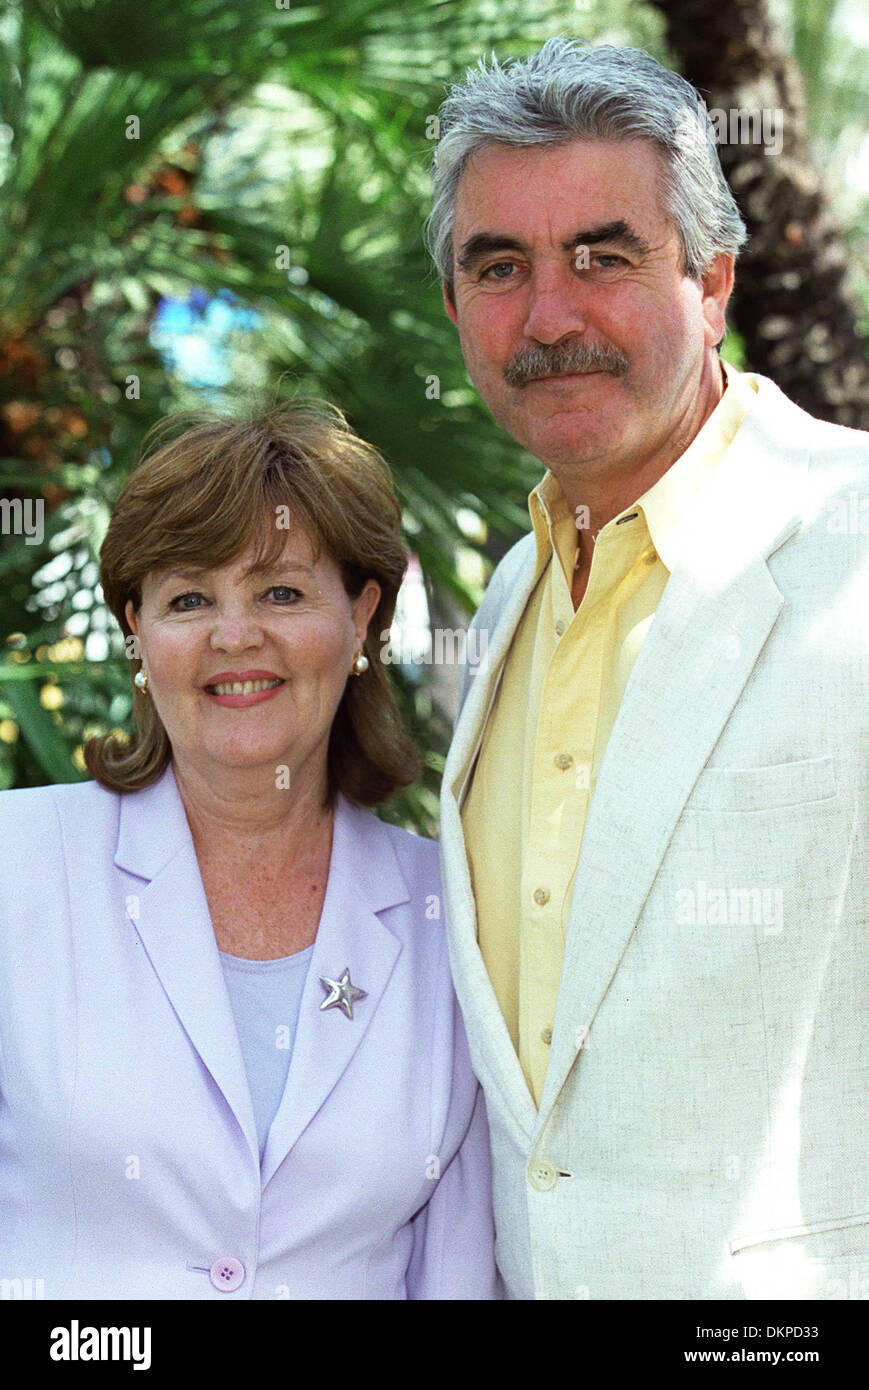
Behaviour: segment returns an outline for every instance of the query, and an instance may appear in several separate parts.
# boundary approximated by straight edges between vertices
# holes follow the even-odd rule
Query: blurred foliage
[[[540,470],[492,421],[470,384],[420,236],[428,205],[434,117],[447,87],[485,52],[524,55],[558,32],[646,47],[664,59],[659,16],[631,0],[542,3],[530,19],[524,0],[358,0],[280,8],[263,0],[11,0],[0,22],[0,496],[45,505],[45,536],[4,535],[0,561],[0,787],[82,777],[81,742],[94,732],[130,726],[130,674],[98,588],[95,558],[113,504],[148,426],[169,411],[204,404],[228,407],[311,391],[334,401],[390,462],[402,502],[408,546],[419,556],[432,608],[449,616],[473,612],[493,563],[527,524],[526,497]],[[405,711],[426,752],[425,778],[384,813],[432,832],[449,723],[437,697],[437,679],[394,669]],[[168,305],[207,307],[217,302],[236,310],[219,344],[224,374],[197,376],[174,361],[160,329]],[[843,73],[839,119],[824,120],[824,141],[846,126],[861,77]],[[866,238],[865,199],[853,216]],[[807,20],[794,31],[808,53]],[[820,34],[825,9],[811,8]]]

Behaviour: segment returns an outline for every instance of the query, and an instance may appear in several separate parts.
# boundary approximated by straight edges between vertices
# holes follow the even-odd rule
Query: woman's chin
[[[219,776],[221,771],[238,772],[249,771],[252,775],[258,771],[279,787],[288,781],[290,761],[290,754],[285,744],[265,740],[260,741],[226,741],[213,745],[207,745],[196,750],[188,750],[188,758],[192,755],[198,767],[213,768],[213,776]]]

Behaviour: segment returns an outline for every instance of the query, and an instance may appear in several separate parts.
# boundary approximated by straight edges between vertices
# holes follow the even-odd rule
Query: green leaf
[[[73,765],[67,748],[63,740],[58,738],[58,729],[47,711],[41,706],[38,693],[33,685],[17,682],[9,683],[3,679],[4,671],[0,667],[0,690],[5,701],[11,708],[24,740],[52,782],[63,783],[83,780],[83,776]]]

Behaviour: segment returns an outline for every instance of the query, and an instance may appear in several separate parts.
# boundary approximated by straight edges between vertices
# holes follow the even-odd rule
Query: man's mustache
[[[615,347],[598,345],[574,339],[550,345],[539,344],[517,352],[504,368],[504,378],[509,386],[523,387],[532,381],[550,376],[576,372],[603,371],[618,377],[626,375],[630,367],[626,355]]]

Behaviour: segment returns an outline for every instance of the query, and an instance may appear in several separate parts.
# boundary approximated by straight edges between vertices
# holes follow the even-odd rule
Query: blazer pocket
[[[798,1226],[775,1228],[738,1237],[729,1242],[730,1253],[734,1256],[771,1249],[776,1246],[799,1251],[803,1258],[825,1264],[834,1260],[869,1261],[869,1212],[845,1217],[837,1217]]]
[[[758,767],[733,768],[707,767],[700,773],[686,806],[686,810],[717,812],[765,811],[775,808],[827,801],[834,798],[837,792],[837,762],[833,756],[796,761]]]

